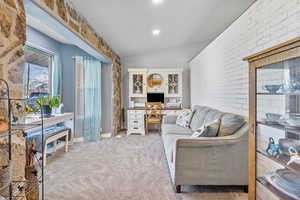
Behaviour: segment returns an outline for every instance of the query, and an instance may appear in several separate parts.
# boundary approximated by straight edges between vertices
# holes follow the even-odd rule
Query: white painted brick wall
[[[244,115],[248,115],[248,63],[242,60],[243,57],[247,56],[298,36],[300,36],[300,0],[258,0],[238,19],[207,47],[195,58],[190,62],[191,74],[191,105],[197,104],[210,106],[225,111]],[[275,106],[276,102],[271,105]],[[282,112],[282,109],[278,111]]]

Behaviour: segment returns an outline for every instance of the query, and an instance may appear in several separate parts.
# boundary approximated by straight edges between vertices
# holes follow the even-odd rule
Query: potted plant
[[[51,107],[52,111],[52,113],[56,114],[57,113],[57,109],[61,103],[61,98],[58,96],[54,96],[50,98],[49,101],[49,106]]]
[[[40,98],[37,101],[37,103],[41,105],[41,107],[43,114],[47,116],[51,115],[52,111],[52,109],[57,108],[60,104],[61,100],[59,96],[52,96],[54,97],[48,96],[44,96]]]

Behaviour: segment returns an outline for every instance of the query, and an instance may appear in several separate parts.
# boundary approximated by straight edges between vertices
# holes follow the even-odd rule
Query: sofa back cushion
[[[205,121],[206,114],[209,112],[210,108],[204,106],[200,106],[196,105],[198,106],[194,106],[193,110],[194,112],[192,119],[190,123],[190,128],[194,131],[203,126]]]
[[[218,110],[214,109],[210,109],[206,114],[205,118],[205,122],[203,123],[207,124],[217,120],[221,120],[221,116],[222,117],[224,113]]]
[[[219,137],[231,135],[233,134],[245,124],[245,118],[239,115],[228,113],[224,113],[221,118],[221,122],[218,135]]]

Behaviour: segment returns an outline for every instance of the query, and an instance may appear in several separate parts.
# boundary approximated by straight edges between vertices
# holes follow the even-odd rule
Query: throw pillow
[[[219,137],[228,136],[233,134],[246,123],[244,117],[238,115],[227,113],[226,113],[222,116],[221,123],[218,135]]]
[[[185,109],[181,111],[177,118],[176,123],[178,125],[183,127],[188,128],[190,124],[190,122],[192,118],[193,113],[192,110],[188,109]]]
[[[204,125],[200,128],[196,130],[196,131],[191,137],[195,138],[196,137],[215,137],[217,136],[220,125],[220,120],[218,119],[210,123]]]
[[[207,131],[208,130],[206,126],[204,124],[202,127],[197,129],[191,136],[193,138],[201,137],[203,133],[203,136]]]

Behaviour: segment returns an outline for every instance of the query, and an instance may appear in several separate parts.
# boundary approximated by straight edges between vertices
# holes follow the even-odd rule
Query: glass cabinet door
[[[276,200],[283,199],[300,199],[300,109],[300,58],[296,58],[264,66],[256,69],[256,193],[257,199],[272,199]]]
[[[130,76],[130,82],[131,80],[130,87],[130,92],[132,97],[142,97],[146,96],[146,77],[145,73],[132,73]]]
[[[167,96],[172,97],[177,97],[181,96],[181,75],[178,73],[168,73],[167,76],[168,77],[167,88],[166,87],[167,91],[166,92]]]

